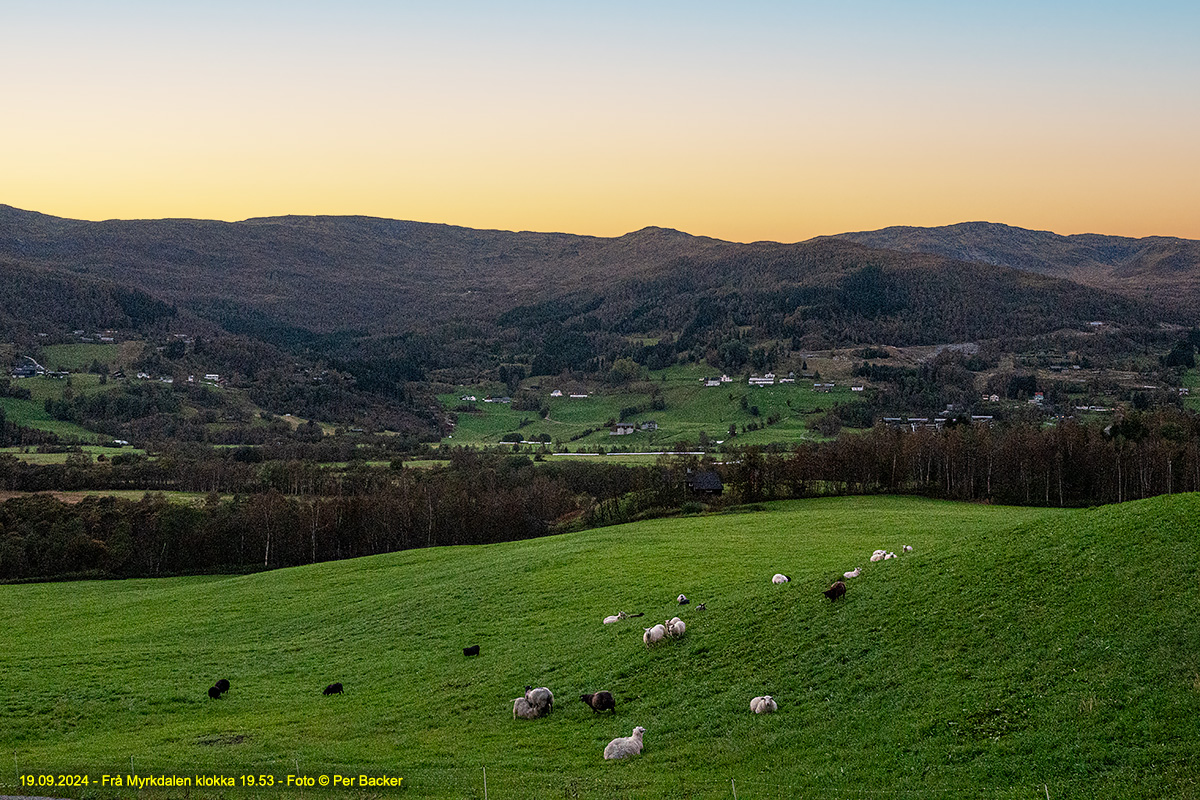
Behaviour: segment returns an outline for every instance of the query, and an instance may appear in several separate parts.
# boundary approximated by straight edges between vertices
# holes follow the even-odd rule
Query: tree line
[[[868,432],[791,446],[733,448],[717,456],[662,456],[656,464],[633,467],[581,461],[537,462],[526,455],[456,449],[443,452],[446,466],[418,469],[364,464],[325,466],[306,460],[254,461],[244,451],[180,450],[151,460],[132,456],[97,465],[81,452],[59,465],[35,465],[0,456],[0,490],[139,488],[149,490],[140,500],[93,496],[71,505],[44,494],[22,495],[0,503],[0,579],[14,580],[74,575],[130,577],[275,568],[431,546],[485,544],[664,515],[722,509],[734,504],[835,494],[901,493],[948,499],[1022,505],[1087,506],[1200,489],[1200,419],[1169,409],[1127,413],[1095,425],[1066,420],[1050,426],[1019,423],[997,428],[968,423],[914,431],[878,426]],[[694,496],[688,489],[689,477],[708,469],[721,475],[727,491],[720,496]],[[155,490],[186,489],[209,494],[195,505],[173,502]]]

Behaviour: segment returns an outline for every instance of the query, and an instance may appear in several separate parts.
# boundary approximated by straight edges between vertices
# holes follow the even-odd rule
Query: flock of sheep
[[[554,697],[550,688],[526,686],[524,695],[513,699],[513,719],[534,719],[547,715],[553,710]],[[618,759],[642,753],[644,728],[637,725],[630,736],[614,738],[604,749],[604,759]],[[682,637],[688,628],[683,620],[676,616],[666,621],[644,629],[643,641],[647,648],[665,639]],[[615,713],[615,699],[611,692],[603,690],[580,695],[580,699],[596,712],[609,711]],[[757,715],[778,711],[778,704],[770,694],[753,698],[750,702],[751,711]],[[824,593],[832,602],[846,594],[845,580],[836,580]],[[209,698],[218,699],[231,688],[228,680],[220,679],[208,690]],[[629,614],[620,610],[617,614],[604,617],[602,623],[606,625],[643,616],[643,613]],[[896,558],[895,553],[877,549],[869,560],[875,562]],[[341,683],[332,683],[323,690],[324,695],[340,694],[344,691]],[[790,582],[790,577],[778,572],[772,578],[772,583],[778,585]],[[478,644],[463,648],[464,656],[477,656],[481,650]],[[861,567],[844,573],[843,579],[857,578],[861,573]],[[691,601],[681,593],[676,599],[679,605],[687,605]],[[901,552],[911,552],[913,548],[906,544]],[[696,610],[705,610],[706,605],[702,603],[696,606]]]
[[[513,718],[534,719],[549,713],[553,707],[553,694],[549,688],[527,686],[524,696],[513,699]],[[636,725],[629,737],[616,737],[604,748],[603,759],[618,759],[642,753],[645,728]],[[648,648],[668,637],[682,637],[687,627],[683,620],[676,616],[662,623],[644,628],[643,641]],[[580,699],[596,711],[615,711],[615,700],[609,690],[580,695]],[[861,567],[844,573],[842,579],[836,580],[822,593],[833,602],[846,594],[846,580],[861,576]],[[750,702],[750,710],[756,714],[772,713],[778,710],[778,704],[771,695],[755,696]],[[616,614],[603,617],[602,623],[606,625],[641,616],[620,611]],[[877,549],[869,559],[874,562],[896,558],[895,553]],[[772,583],[778,585],[790,582],[791,577],[778,572],[772,578]],[[681,593],[677,598],[677,604],[686,605],[691,601]],[[913,548],[906,544],[901,552],[911,552]],[[705,610],[705,603],[697,606],[697,610]]]

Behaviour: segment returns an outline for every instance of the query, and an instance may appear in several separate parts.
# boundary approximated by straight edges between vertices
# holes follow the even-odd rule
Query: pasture
[[[13,761],[0,769],[0,794],[21,794],[16,775],[61,773],[274,775],[367,774],[403,777],[403,788],[334,793],[354,797],[483,797],[485,768],[488,798],[824,798],[1012,797],[1195,798],[1200,755],[1195,728],[1200,699],[1200,543],[1194,535],[1200,497],[1185,495],[1086,510],[1008,508],[883,497],[791,501],[722,514],[645,522],[498,545],[421,550],[244,576],[0,586],[0,747]],[[528,684],[549,686],[557,695],[553,714],[539,720],[512,720],[511,702]],[[602,760],[605,743],[645,726],[645,752],[622,763]],[[684,638],[645,648],[641,629],[678,613],[689,625]],[[62,797],[179,797],[183,791],[90,788],[55,791]],[[616,696],[616,715],[593,713],[577,696],[604,688]],[[820,594],[834,577],[861,566],[844,599],[831,603]],[[296,790],[191,790],[187,797],[286,796]],[[777,714],[754,716],[748,700],[766,693],[779,701]],[[906,543],[915,551],[878,564],[867,560],[876,547],[899,551]],[[230,679],[231,691],[216,701],[205,694],[217,678]],[[619,610],[646,615],[607,626],[600,619]],[[323,687],[343,682],[345,694],[325,697]],[[460,649],[479,643],[481,655],[466,659]],[[792,576],[789,584],[771,584],[775,571]]]
[[[807,428],[807,422],[838,404],[853,404],[861,401],[846,382],[827,392],[815,392],[812,380],[797,379],[797,383],[757,387],[748,385],[741,379],[715,387],[703,386],[702,376],[713,372],[694,367],[675,367],[653,374],[652,379],[623,387],[603,386],[593,389],[587,398],[550,397],[555,382],[542,376],[536,389],[549,413],[544,418],[535,410],[519,410],[501,403],[484,403],[484,395],[506,393],[500,385],[465,387],[438,396],[446,410],[473,406],[473,411],[457,410],[457,426],[447,443],[470,445],[497,444],[504,435],[519,433],[524,440],[535,441],[542,435],[570,449],[604,447],[649,451],[670,449],[678,442],[696,442],[703,431],[712,441],[727,440],[731,424],[737,431],[738,444],[763,444],[776,441],[795,441],[821,437]],[[636,424],[652,420],[658,424],[658,430],[611,437],[608,422],[620,420],[623,409],[642,409],[626,415],[626,421]],[[478,397],[472,404],[461,400],[463,396]],[[656,395],[663,407],[653,408]]]

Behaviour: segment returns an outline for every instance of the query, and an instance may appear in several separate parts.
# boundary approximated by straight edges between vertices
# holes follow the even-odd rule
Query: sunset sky
[[[416,2],[212,0],[180,2],[0,0],[0,204],[81,219],[187,217],[231,220],[286,214],[358,214],[488,228],[617,235],[652,224],[735,241],[794,241],[846,231],[984,220],[1065,233],[1200,237],[1200,3],[1187,2],[765,2]]]

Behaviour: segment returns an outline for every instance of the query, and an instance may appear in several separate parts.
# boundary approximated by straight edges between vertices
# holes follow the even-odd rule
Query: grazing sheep
[[[778,706],[771,696],[754,697],[750,702],[750,707],[753,712],[757,714],[772,713],[778,710]]]
[[[217,686],[213,686],[208,689],[208,696],[212,699],[219,699],[222,694],[221,690]]]
[[[645,644],[648,646],[661,640],[666,634],[665,625],[659,624],[647,629],[646,627],[643,639]]]
[[[914,548],[910,545],[904,545],[902,549],[903,552],[912,552]]]
[[[603,624],[611,624],[628,618],[628,615],[622,611],[615,615],[606,616],[603,620]]]
[[[335,694],[343,694],[343,685],[339,682],[328,685],[323,691],[323,694],[327,696]]]
[[[604,748],[604,759],[617,759],[641,753],[643,745],[643,736],[645,728],[638,726],[633,729],[632,735],[628,737],[619,737],[614,739]]]
[[[552,710],[553,704],[553,694],[548,688],[544,687],[534,688],[530,686],[526,686],[525,699],[536,708],[539,710],[539,715],[548,713]]]
[[[476,644],[471,646],[463,648],[463,652],[464,656],[475,656],[479,655],[480,651],[480,644]]]
[[[857,567],[852,571],[844,572],[844,578],[853,578],[858,577],[861,573],[861,568]]]
[[[543,715],[539,708],[531,703],[524,697],[519,697],[514,699],[513,704],[513,718],[530,719],[535,719]]]
[[[682,636],[686,629],[685,623],[679,617],[675,617],[665,623],[665,631],[667,636],[675,637]]]
[[[215,683],[215,687],[222,693],[229,691],[230,687],[230,682],[226,679],[220,679]]]
[[[783,574],[775,574],[772,579],[772,583],[777,584],[782,584],[790,581],[789,577]]]
[[[677,603],[681,605],[687,604],[691,601],[684,595],[680,594],[677,599]]]
[[[615,701],[612,694],[607,691],[602,691],[591,694],[581,694],[580,699],[591,707],[594,712],[612,711],[615,716]]]
[[[846,586],[844,582],[840,580],[833,583],[827,590],[824,590],[823,594],[832,601],[833,601],[845,595],[846,591]]]

